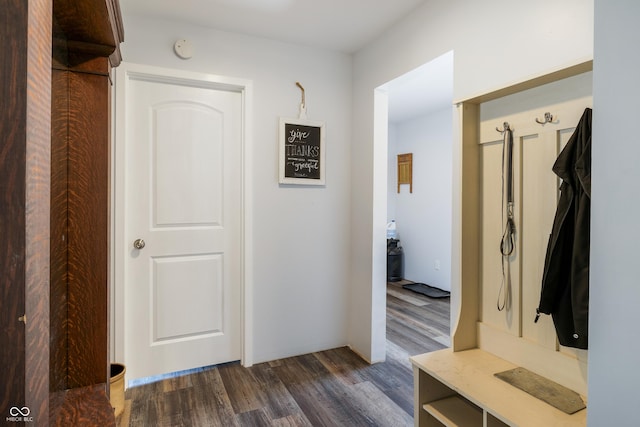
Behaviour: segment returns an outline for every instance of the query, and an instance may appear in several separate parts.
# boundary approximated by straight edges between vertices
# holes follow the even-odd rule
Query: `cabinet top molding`
[[[78,54],[85,54],[93,56],[109,57],[112,67],[118,66],[122,60],[119,46],[124,40],[124,30],[120,8],[118,0],[54,0],[53,5],[54,27],[54,44],[64,44],[68,50]]]

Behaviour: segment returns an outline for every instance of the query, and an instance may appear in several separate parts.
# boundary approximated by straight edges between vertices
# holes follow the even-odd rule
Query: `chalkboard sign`
[[[300,119],[294,119],[280,118],[280,176],[279,183],[284,184],[325,185],[325,158],[324,135],[324,122],[320,122]]]

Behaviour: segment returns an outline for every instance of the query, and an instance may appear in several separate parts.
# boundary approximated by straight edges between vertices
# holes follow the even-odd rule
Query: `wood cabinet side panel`
[[[0,340],[0,414],[8,414],[9,408],[17,403],[23,403],[25,398],[24,372],[25,368],[25,327],[17,319],[25,313],[25,165],[26,158],[27,58],[19,53],[27,50],[28,19],[26,2],[16,1],[2,1],[2,13],[0,13],[0,40],[11,40],[11,48],[6,50],[0,65],[0,234],[0,319],[2,327]]]
[[[30,414],[38,425],[49,416],[49,344],[50,331],[49,300],[50,259],[49,252],[50,220],[51,94],[50,90],[52,23],[51,0],[29,0],[28,5],[28,40],[26,54],[28,63],[26,95],[27,99],[26,125],[25,228],[25,312],[26,316],[25,355],[25,370],[26,396],[24,404],[30,408]]]
[[[81,73],[70,73],[68,176],[68,338],[69,387],[78,387],[107,382],[108,362],[108,253],[109,159],[109,136],[108,77]]]
[[[50,332],[50,391],[61,391],[67,388],[67,329],[67,218],[67,164],[68,142],[67,132],[68,114],[68,72],[52,70],[52,117],[51,125],[52,129],[51,176],[51,223],[50,254],[51,258],[50,307],[50,317],[51,321]]]

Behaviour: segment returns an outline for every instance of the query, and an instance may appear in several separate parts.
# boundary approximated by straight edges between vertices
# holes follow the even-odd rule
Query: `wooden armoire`
[[[110,70],[121,62],[119,46],[124,37],[118,0],[0,0],[0,38],[3,42],[3,58],[0,64],[0,360],[0,421],[5,422],[27,421],[39,425],[116,425],[109,399],[109,276],[110,124]]]

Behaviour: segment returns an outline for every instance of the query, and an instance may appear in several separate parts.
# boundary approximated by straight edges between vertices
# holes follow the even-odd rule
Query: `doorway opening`
[[[386,316],[387,348],[389,352],[403,352],[410,356],[450,346],[450,298],[429,296],[403,288],[406,284],[421,283],[430,288],[446,293],[451,291],[453,143],[453,120],[455,111],[453,104],[453,52],[449,52],[377,88],[376,108],[386,109],[386,127],[376,125],[376,140],[386,142],[379,152],[385,149],[387,156],[387,175],[386,188],[375,188],[376,195],[386,192],[386,218],[389,225],[393,221],[397,234],[394,240],[388,240],[388,268],[394,269],[387,274]],[[399,160],[409,157],[413,160],[407,180],[407,169],[399,164]],[[379,217],[385,217],[384,213],[378,212]],[[385,115],[375,115],[383,120]]]

